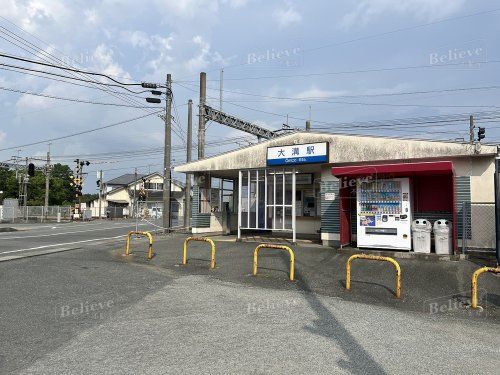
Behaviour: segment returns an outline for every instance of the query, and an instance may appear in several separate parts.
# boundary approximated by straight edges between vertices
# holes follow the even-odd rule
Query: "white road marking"
[[[23,239],[45,237],[62,235],[69,234],[73,234],[89,232],[106,230],[113,229],[131,228],[135,225],[134,224],[130,224],[132,225],[122,226],[121,227],[115,226],[103,228],[98,228],[86,230],[78,231],[72,231],[56,233],[45,234],[35,235],[22,236],[6,237],[0,237],[0,239],[5,240]],[[139,224],[139,226],[143,226],[147,224]]]
[[[126,235],[120,235],[118,236],[110,237],[93,239],[77,241],[57,244],[46,245],[30,248],[23,249],[13,250],[2,252],[0,252],[0,254],[4,254],[20,252],[34,250],[42,249],[51,247],[72,245],[81,243],[92,242],[101,240],[116,239],[124,237],[126,237]]]

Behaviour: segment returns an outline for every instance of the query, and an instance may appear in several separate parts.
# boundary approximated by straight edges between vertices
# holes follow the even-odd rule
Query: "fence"
[[[0,220],[4,222],[9,222],[32,221],[57,220],[58,214],[60,214],[61,220],[70,220],[72,207],[70,206],[49,206],[46,208],[43,206],[30,206],[22,207],[12,206],[10,207],[2,206]]]
[[[462,239],[462,252],[479,251],[494,251],[496,246],[495,223],[495,204],[493,203],[464,202],[462,208],[462,227],[459,231]]]

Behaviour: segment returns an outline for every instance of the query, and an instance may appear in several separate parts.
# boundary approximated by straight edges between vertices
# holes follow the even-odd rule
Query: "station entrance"
[[[239,170],[238,203],[238,238],[241,239],[241,230],[260,230],[265,231],[288,232],[292,234],[292,241],[296,243],[296,172],[295,168],[289,169],[269,169],[244,170]]]

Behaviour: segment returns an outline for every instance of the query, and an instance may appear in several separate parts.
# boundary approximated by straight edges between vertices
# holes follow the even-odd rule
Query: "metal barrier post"
[[[350,281],[351,275],[350,268],[351,270],[351,262],[355,259],[364,259],[381,261],[385,261],[390,263],[395,266],[396,272],[396,298],[400,298],[401,292],[401,269],[398,263],[392,258],[383,256],[379,256],[363,254],[355,254],[350,257],[347,262],[346,267],[346,290],[350,290],[351,285]]]
[[[255,248],[253,258],[253,273],[254,277],[257,273],[258,265],[258,253],[260,249],[264,248],[277,249],[286,250],[289,252],[290,256],[290,273],[289,275],[290,281],[294,281],[294,254],[293,250],[289,247],[284,245],[266,244],[260,244]]]
[[[488,272],[496,273],[500,273],[500,267],[495,268],[491,267],[482,267],[474,272],[472,276],[471,283],[471,305],[473,309],[477,309],[478,307],[477,285],[479,276],[483,273]]]
[[[130,243],[131,236],[134,234],[148,237],[149,242],[148,251],[148,255],[147,259],[150,260],[153,258],[153,237],[150,232],[144,231],[131,231],[129,232],[128,232],[126,245],[125,254],[127,256],[129,255]]]
[[[211,247],[211,251],[210,268],[211,270],[215,268],[215,254],[216,250],[214,242],[211,239],[203,237],[188,237],[184,242],[183,247],[182,264],[185,265],[187,264],[187,246],[190,241],[195,241],[206,242],[210,243]]]

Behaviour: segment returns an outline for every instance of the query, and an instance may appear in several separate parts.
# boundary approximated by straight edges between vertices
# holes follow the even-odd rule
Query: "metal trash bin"
[[[430,222],[426,219],[417,219],[412,222],[412,225],[413,251],[417,253],[431,253],[431,235],[432,227]]]
[[[435,221],[433,226],[435,246],[435,250],[436,254],[452,254],[452,222],[448,220],[444,219],[440,219]]]

